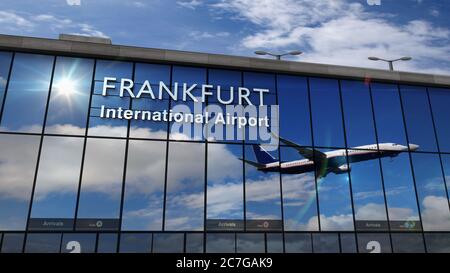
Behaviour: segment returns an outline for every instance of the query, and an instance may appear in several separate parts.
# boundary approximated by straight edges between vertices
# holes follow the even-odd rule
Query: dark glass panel
[[[312,236],[314,253],[338,253],[340,252],[339,239],[338,234],[328,233],[322,233],[324,234],[317,233],[313,233]]]
[[[117,251],[118,234],[112,233],[101,233],[98,235],[97,252],[98,253],[116,253]]]
[[[286,233],[284,237],[285,243],[285,252],[288,253],[312,253],[312,247],[311,234],[307,233]]]
[[[427,251],[429,253],[450,253],[450,234],[444,233],[425,233],[425,239]]]
[[[206,236],[206,253],[235,253],[235,234],[233,233],[208,233]]]
[[[184,251],[184,234],[182,233],[155,233],[153,236],[153,253],[183,253]]]
[[[122,253],[149,253],[151,252],[152,240],[152,234],[140,233],[122,233],[120,237],[120,243],[119,252]]]
[[[61,248],[61,253],[95,253],[96,238],[96,234],[87,234],[89,233],[75,234],[68,233],[63,235],[63,238]]]
[[[1,252],[2,253],[21,253],[23,248],[24,238],[24,233],[5,233],[3,237]]]
[[[142,83],[147,80],[152,84],[159,85],[159,82],[162,81],[168,86],[170,85],[170,66],[168,65],[153,64],[141,63],[136,63],[135,68],[135,73],[134,75],[135,83]]]
[[[421,234],[405,234],[393,233],[391,235],[393,248],[393,252],[396,253],[423,253],[425,252],[424,248],[423,235]]]
[[[265,253],[265,241],[264,234],[262,233],[239,233],[237,234],[236,251],[238,253]]]
[[[283,234],[281,233],[267,233],[266,235],[267,253],[283,253]]]
[[[340,235],[341,253],[357,253],[357,247],[355,234],[351,233],[341,233]]]
[[[391,253],[391,245],[390,241],[389,234],[377,233],[359,233],[361,234],[357,234],[358,242],[358,247],[359,253]]]
[[[436,130],[439,146],[441,152],[450,152],[450,124],[448,121],[450,114],[450,89],[429,88],[429,94]]]
[[[2,105],[4,97],[5,90],[7,83],[11,63],[12,59],[12,53],[8,52],[0,52],[0,114],[2,110]]]
[[[203,242],[204,238],[204,234],[202,233],[187,233],[186,236],[186,240],[185,245],[186,253],[203,253],[204,251]]]
[[[59,253],[60,249],[61,238],[61,234],[41,233],[29,233],[27,236],[27,240],[25,248],[25,253]]]

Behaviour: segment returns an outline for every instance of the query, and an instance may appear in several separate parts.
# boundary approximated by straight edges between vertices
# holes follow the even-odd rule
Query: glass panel
[[[235,234],[233,233],[208,233],[206,236],[206,253],[235,253]]]
[[[372,234],[366,233],[368,234],[364,234],[360,233],[362,234],[357,234],[358,242],[358,249],[360,253],[391,253],[391,245],[390,241],[389,234],[381,234],[383,233]]]
[[[424,253],[424,248],[423,235],[421,234],[403,234],[393,233],[391,235],[393,247],[393,252],[396,253]]]
[[[447,191],[447,197],[450,193],[450,155],[448,154],[440,154],[442,163],[444,179],[445,179],[445,183]]]
[[[312,253],[312,247],[311,234],[307,233],[303,234],[299,233],[300,234],[292,233],[286,233],[284,237],[285,239],[285,249],[286,253]]]
[[[58,137],[48,137],[44,137],[34,195],[29,229],[34,230],[40,230],[55,229],[60,230],[73,228],[73,220],[75,213],[76,202],[79,183],[79,179],[83,148],[84,144],[84,139],[80,138]]]
[[[433,122],[429,105],[427,90],[423,87],[401,86],[400,88],[407,131],[410,144],[420,145],[416,148],[420,151],[428,151],[437,152],[436,137],[434,131]]]
[[[126,78],[131,79],[132,74],[133,64],[130,62],[123,62],[103,60],[97,60],[97,63],[95,73],[95,80],[103,81],[104,77],[116,77],[118,80],[119,83],[121,78]]]
[[[116,230],[120,224],[118,223],[123,175],[125,141],[121,140],[105,139],[88,139],[87,142],[82,178],[81,189],[79,200],[78,210],[77,229],[94,230]]]
[[[110,233],[112,234],[106,233],[99,233],[98,238],[97,253],[116,253],[117,251],[118,234]]]
[[[441,152],[450,152],[450,123],[448,122],[448,118],[450,115],[450,107],[448,107],[450,104],[450,89],[445,89],[429,88],[429,94],[436,130],[439,146]]]
[[[413,166],[415,179],[419,200],[421,212],[423,228],[426,231],[446,231],[450,230],[450,214],[449,205],[441,168],[439,156],[436,154],[412,153]]]
[[[237,236],[237,242],[236,247],[237,253],[265,253],[265,241],[264,234],[262,233],[257,233],[253,234],[249,233],[243,234],[245,233],[238,233]]]
[[[148,80],[150,84],[154,84],[159,85],[159,81],[163,81],[167,86],[170,85],[170,66],[168,65],[153,64],[141,63],[136,63],[135,68],[135,73],[134,77],[135,79],[135,83],[144,83],[144,81]]]
[[[340,236],[341,249],[341,253],[357,253],[356,240],[355,234],[351,233],[341,233]]]
[[[3,237],[2,247],[1,249],[1,253],[21,253],[23,248],[24,238],[24,234],[22,233],[5,233]]]
[[[442,233],[425,233],[425,240],[428,254],[429,253],[450,253],[450,234]]]
[[[169,147],[167,181],[167,187],[165,225],[165,230],[203,230],[204,221],[204,193],[205,181],[204,177],[205,173],[205,145],[201,143],[192,143],[170,142]]]
[[[164,121],[160,121],[132,119],[130,122],[130,137],[134,138],[153,139],[167,139],[168,122]],[[169,100],[154,100],[147,98],[141,98],[132,100],[132,110],[150,111],[151,112],[156,111],[161,112],[169,110]]]
[[[277,80],[278,88],[278,102],[280,114],[280,136],[295,142],[300,145],[311,146],[311,125],[309,103],[309,97],[306,78],[290,76],[279,75]]]
[[[0,129],[5,131],[26,132],[41,132],[45,113],[54,57],[45,55],[25,54],[18,53],[15,57],[9,85],[6,96],[1,125]]]
[[[406,144],[406,140],[405,131],[398,89],[397,85],[381,84],[372,84],[371,86],[375,118],[376,130],[377,128],[378,141],[380,144],[380,150],[383,149],[381,143],[387,143]]]
[[[5,90],[7,83],[12,57],[12,53],[8,52],[0,52],[0,114],[2,110],[2,105],[4,97]]]
[[[340,251],[338,234],[331,234],[333,233],[324,234],[314,233],[313,235],[312,233],[313,245],[314,253],[339,253]]]
[[[203,253],[204,251],[203,243],[204,235],[201,233],[187,233],[186,236],[186,240],[185,245],[186,243],[185,249],[186,247],[186,253]]]
[[[317,200],[314,170],[314,165],[313,161],[303,158],[295,148],[296,147],[280,147],[282,166],[286,166],[286,173],[282,173],[283,193],[284,219],[284,229],[290,231],[298,230],[299,231],[316,231],[319,229],[318,222]]]
[[[208,152],[207,163],[208,171],[207,176],[208,180],[207,189],[207,216],[208,220],[207,225],[207,230],[229,230],[244,229],[242,224],[243,218],[243,163],[240,159],[242,158],[243,149],[242,145],[222,144],[208,144]],[[232,220],[229,225],[221,225],[228,220]]]
[[[152,234],[138,233],[123,233],[120,237],[120,245],[119,252],[122,253],[150,253],[151,251],[152,239]]]
[[[91,86],[94,60],[76,58],[58,57],[56,62],[55,71],[51,92],[45,130],[46,133],[84,135],[85,133],[86,124],[90,92],[91,92]]]
[[[283,234],[281,233],[267,233],[266,235],[267,253],[282,253],[284,252],[283,247]]]
[[[246,226],[247,230],[254,230],[258,231],[265,230],[271,230],[280,231],[282,227],[280,199],[280,175],[277,169],[279,165],[278,156],[278,150],[268,152],[272,147],[262,147],[258,145],[245,145],[245,158],[246,162],[245,166],[246,200],[246,217],[247,221]],[[253,165],[248,162],[253,162],[265,164],[274,164],[274,169],[266,171]]]
[[[327,79],[311,78],[310,81],[311,108],[312,114],[312,124],[314,140],[314,145],[324,147],[345,147],[343,126],[338,81]]]
[[[162,225],[164,194],[165,168],[166,152],[166,142],[148,141],[136,141],[130,140],[128,149],[127,170],[126,175],[124,205],[122,219],[122,230],[162,230]]]
[[[398,230],[402,231],[409,230],[421,230],[414,184],[411,172],[411,168],[409,158],[407,153],[396,153],[390,157],[385,157],[381,159],[383,175],[386,193],[386,200],[388,207],[388,212],[391,230]]]
[[[96,239],[96,234],[64,234],[62,243],[61,248],[61,252],[64,253],[94,253],[95,251]]]
[[[35,136],[13,135],[0,135],[0,219],[0,230],[25,230],[29,209],[29,205],[35,172],[36,165],[40,140],[40,137]]]
[[[160,233],[155,233],[153,236],[153,253],[183,253],[184,251],[184,234],[182,233],[168,233],[164,234]]]
[[[27,240],[25,248],[25,253],[59,253],[60,249],[61,238],[61,234],[39,233],[29,233],[27,236]]]
[[[326,231],[347,231],[354,230],[353,215],[350,192],[349,178],[345,150],[327,150],[321,149],[320,153],[329,153],[328,159],[322,160],[322,164],[316,164],[318,197],[319,201],[320,221],[321,230]]]
[[[380,169],[380,163],[378,158],[380,154],[377,150],[377,144],[372,145],[372,150],[348,150],[348,154],[350,163],[350,175],[352,188],[355,213],[355,229],[361,231],[374,231],[381,230],[386,231],[388,230],[387,213],[385,201],[381,174]]]
[[[363,145],[370,145],[376,144],[376,138],[373,117],[371,100],[370,96],[369,87],[366,83],[357,81],[341,81],[342,97],[344,113],[345,127],[348,147],[355,147]]]

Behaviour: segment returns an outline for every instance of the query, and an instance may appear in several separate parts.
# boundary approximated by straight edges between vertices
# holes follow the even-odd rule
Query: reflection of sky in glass
[[[343,126],[339,91],[338,80],[311,78],[310,81],[311,108],[312,114],[314,142],[314,146],[325,147],[345,147],[343,130]]]
[[[40,138],[36,136],[12,135],[0,135],[0,219],[0,230],[25,230],[34,176]]]
[[[166,199],[165,230],[203,230],[204,202],[204,187],[205,183],[204,179],[205,145],[201,143],[191,143],[171,142],[169,148],[167,178],[167,194]]]
[[[281,219],[280,180],[280,175],[278,172],[272,173],[266,173],[259,171],[254,167],[246,163],[245,168],[246,198],[246,219]],[[250,145],[245,145],[245,159],[256,162],[257,161],[253,151],[253,147]],[[271,155],[277,158],[277,150]]]
[[[207,165],[208,169],[207,182],[207,218],[212,219],[243,219],[243,162],[238,158],[242,158],[242,146],[229,144],[208,144],[208,150]]]
[[[125,145],[125,140],[101,139],[88,139],[84,161],[80,196],[78,208],[78,218],[119,218],[119,213],[123,174],[123,168]]]
[[[414,175],[420,204],[423,228],[426,231],[446,231],[450,230],[450,215],[449,206],[440,164],[439,156],[434,154],[417,153],[413,153],[412,157],[414,169]]]
[[[435,136],[433,124],[426,88],[422,87],[402,86],[400,87],[405,118],[405,119],[409,142],[415,144],[419,145],[418,151],[424,151],[437,152],[436,138]]]
[[[46,103],[48,95],[52,68],[54,57],[45,55],[27,54],[21,54],[17,53],[15,57],[10,81],[5,100],[5,104],[0,129],[8,131],[31,132],[41,132],[45,113]]]
[[[84,142],[83,138],[53,137],[44,137],[35,189],[34,199],[32,207],[31,218],[73,218],[75,214],[76,199],[78,190],[82,154]]]
[[[162,222],[164,195],[165,164],[166,146],[164,142],[149,141],[130,141],[128,149],[127,168],[125,187],[124,205],[122,218],[122,230],[162,230]]]
[[[58,57],[56,62],[55,71],[51,92],[46,123],[46,133],[58,133],[79,134],[84,135],[87,116],[93,69],[94,60],[76,58]]]
[[[435,123],[436,128],[436,132],[441,152],[450,152],[450,124],[449,120],[450,114],[450,89],[444,89],[430,88],[429,93],[433,115]]]
[[[1,52],[0,50],[0,103],[2,103],[9,73],[12,57],[12,53],[6,52]],[[1,105],[0,108],[0,112],[1,114],[2,107]]]

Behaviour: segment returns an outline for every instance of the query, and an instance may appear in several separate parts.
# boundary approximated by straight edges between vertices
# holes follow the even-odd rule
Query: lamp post
[[[255,51],[254,53],[258,55],[269,55],[274,57],[278,60],[281,60],[281,57],[288,55],[299,55],[303,53],[302,51],[294,50],[296,51],[291,51],[286,53],[280,54],[274,54],[269,52],[263,51]]]
[[[389,67],[390,71],[394,71],[393,63],[397,61],[408,61],[412,60],[412,57],[404,57],[396,59],[391,59],[389,60],[376,57],[368,57],[369,60],[374,61],[384,61],[389,63]]]

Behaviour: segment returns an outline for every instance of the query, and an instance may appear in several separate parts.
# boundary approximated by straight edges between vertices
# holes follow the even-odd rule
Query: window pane
[[[166,154],[166,142],[150,141],[136,141],[130,140],[128,149],[127,170],[126,175],[124,205],[122,219],[122,230],[162,230],[162,223],[164,195],[165,164]]]
[[[186,236],[186,240],[185,245],[186,243],[185,249],[186,247],[186,253],[203,253],[203,241],[204,237],[203,233],[187,233]]]
[[[130,234],[124,233],[120,235],[120,245],[119,252],[122,253],[150,253],[151,251],[152,239],[152,234],[128,233]]]
[[[61,248],[61,252],[64,253],[94,253],[95,251],[96,238],[96,234],[64,234],[62,243]]]
[[[341,81],[342,95],[345,123],[345,127],[348,147],[355,147],[363,145],[376,144],[375,130],[374,125],[371,100],[370,96],[369,87],[366,83],[357,81]]]
[[[314,140],[314,145],[322,147],[345,147],[344,138],[342,116],[339,91],[338,80],[311,78],[310,83],[311,107],[313,124],[312,124]]]
[[[49,234],[42,233],[44,234],[36,233],[31,233],[27,235],[27,240],[25,250],[26,253],[59,253],[60,249],[61,238],[61,234],[53,234],[47,233]]]
[[[253,234],[249,233],[243,234],[245,233],[239,233],[237,234],[236,251],[238,253],[265,253],[265,241],[264,234],[262,233],[257,233]]]
[[[91,90],[91,86],[94,60],[76,58],[58,57],[56,62],[55,71],[51,92],[45,130],[46,133],[67,134],[84,135],[86,126],[89,98]]]
[[[206,237],[206,253],[235,253],[235,234],[233,233],[208,233]]]
[[[424,253],[424,248],[423,235],[421,234],[403,234],[393,233],[391,235],[393,247],[393,252],[396,253]]]
[[[331,234],[333,233],[323,234],[315,233],[313,234],[312,235],[313,241],[313,245],[314,253],[339,253],[340,251],[338,234]]]
[[[415,180],[419,197],[422,221],[424,231],[450,231],[450,214],[449,205],[441,168],[439,156],[435,154],[416,153],[412,153],[413,164]]]
[[[167,187],[165,225],[165,230],[203,230],[204,210],[204,193],[205,181],[204,177],[205,171],[205,146],[201,143],[192,143],[170,142],[169,147],[167,179]]]
[[[428,97],[426,88],[422,87],[402,86],[400,88],[408,136],[409,142],[414,144],[419,145],[418,150],[421,151],[432,151],[437,152],[436,138],[435,136],[431,112],[429,105]]]
[[[40,137],[19,135],[0,135],[0,190],[0,230],[25,230],[28,214],[32,188],[35,171],[39,145]]]
[[[383,175],[386,193],[386,200],[388,207],[388,212],[391,230],[398,230],[402,231],[415,230],[421,230],[421,224],[420,224],[414,185],[409,158],[407,153],[398,153],[390,158],[386,157],[381,159]]]
[[[268,233],[266,234],[267,248],[267,253],[283,253],[283,234],[281,233]]]
[[[2,246],[1,251],[1,253],[21,253],[23,248],[24,237],[24,233],[5,233],[3,236]]]
[[[316,231],[319,229],[318,222],[317,200],[314,170],[314,163],[311,163],[307,169],[300,171],[295,171],[291,175],[290,173],[282,174],[283,192],[284,220],[284,229],[290,231]],[[294,164],[294,162],[301,162],[306,163],[311,161],[302,157],[294,147],[280,147],[281,157],[282,164]]]
[[[375,144],[371,150],[348,150],[350,165],[350,173],[353,194],[353,198],[355,213],[355,229],[361,231],[377,231],[381,230],[386,231],[388,230],[388,225],[386,211],[386,207],[379,161],[376,157],[381,156],[377,150],[377,145]]]
[[[179,234],[175,233],[168,233],[164,234],[160,233],[155,233],[153,236],[153,253],[183,253],[184,251],[184,234],[180,233]]]
[[[77,228],[88,230],[116,230],[119,225],[118,221],[122,186],[124,161],[125,141],[121,140],[103,139],[88,139],[87,144],[82,177],[81,190],[78,208]]]
[[[2,110],[2,105],[4,97],[5,90],[7,83],[8,76],[9,74],[12,57],[12,53],[8,52],[0,52],[0,114]]]
[[[325,161],[322,165],[316,164],[318,197],[319,201],[320,223],[321,230],[326,231],[347,231],[354,230],[353,215],[352,205],[351,202],[348,168],[345,155],[345,150],[340,150],[342,156],[337,156]],[[333,150],[325,150],[323,149],[319,151],[323,153],[335,151]]]
[[[277,80],[278,86],[278,102],[280,114],[280,136],[295,142],[300,145],[311,146],[311,134],[309,101],[309,97],[306,78],[290,76],[279,75]]]
[[[450,234],[442,233],[425,233],[425,238],[427,250],[428,253],[450,253]]]
[[[375,118],[375,122],[377,130],[378,140],[379,143],[387,143],[406,144],[406,140],[405,131],[399,95],[398,88],[396,85],[380,84],[372,84],[371,86]]]
[[[285,249],[286,253],[312,253],[312,247],[311,234],[307,233],[304,234],[286,233],[284,237],[285,239]]]
[[[450,107],[448,107],[450,104],[450,90],[444,89],[430,88],[429,93],[433,115],[435,123],[437,136],[440,150],[442,152],[450,152],[450,123],[448,122],[448,118],[450,115]]]
[[[355,234],[351,233],[341,233],[340,235],[341,253],[357,253],[356,240]]]
[[[10,80],[9,86],[7,91],[1,124],[1,129],[5,131],[28,132],[41,132],[44,118],[48,95],[54,57],[44,55],[26,54],[17,53],[15,57]]]
[[[243,163],[240,159],[242,158],[242,145],[222,144],[208,144],[208,152],[207,163],[208,171],[207,176],[208,180],[207,189],[207,219],[208,217],[207,227],[210,231],[211,229],[230,230],[243,229],[243,226],[228,226],[224,227],[217,224],[227,220],[236,220],[243,221]]]
[[[131,79],[132,73],[133,64],[129,62],[123,62],[103,60],[97,60],[97,63],[95,73],[95,80],[103,81],[104,77],[116,77],[118,80],[119,83],[121,78],[126,78]]]
[[[135,79],[135,83],[144,83],[145,80],[148,80],[150,84],[155,84],[159,85],[159,82],[162,81],[167,85],[171,84],[170,83],[170,66],[168,65],[153,64],[141,63],[136,63],[135,68],[135,73],[134,77]]]
[[[137,120],[132,119],[130,122],[130,137],[134,138],[153,139],[167,139],[168,122],[162,121],[145,120],[135,119]],[[151,111],[151,112],[156,111],[161,112],[165,110],[169,109],[169,100],[153,100],[149,98],[142,97],[139,99],[132,99],[132,110]]]
[[[390,241],[389,234],[384,234],[379,233],[375,234],[357,234],[358,242],[358,249],[360,253],[391,253],[391,246]]]
[[[117,251],[118,234],[112,233],[111,234],[107,233],[100,233],[98,238],[97,253],[116,253]]]
[[[31,217],[29,224],[29,229],[36,230],[56,230],[72,229],[79,183],[79,179],[83,148],[84,144],[84,139],[80,138],[58,137],[44,137],[34,195]],[[50,225],[47,223],[55,223]]]
[[[440,154],[442,162],[443,171],[445,183],[446,183],[447,193],[450,193],[450,155],[448,154]]]

